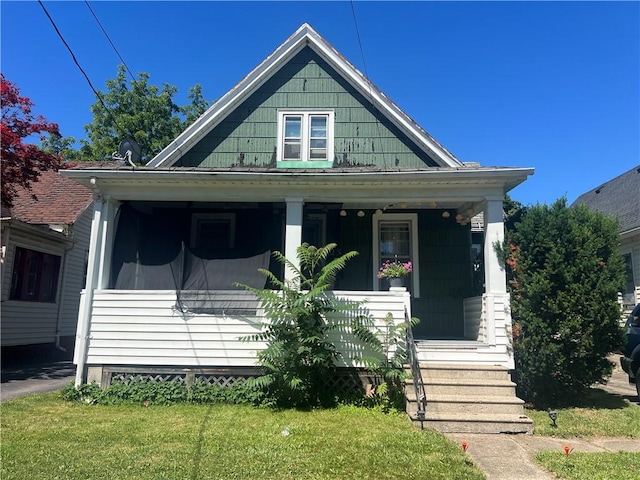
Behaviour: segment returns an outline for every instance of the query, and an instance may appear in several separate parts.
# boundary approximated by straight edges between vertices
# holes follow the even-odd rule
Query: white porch
[[[217,368],[222,367],[245,368],[257,366],[257,351],[265,347],[263,343],[239,341],[241,337],[258,333],[265,319],[258,308],[254,314],[203,314],[185,313],[176,308],[177,291],[155,290],[143,291],[97,290],[93,293],[90,307],[86,305],[87,295],[82,296],[82,307],[90,314],[79,327],[87,334],[77,339],[75,357],[81,382],[99,381],[103,366]],[[506,295],[485,295],[478,299],[469,299],[466,322],[471,334],[478,332],[476,339],[448,341],[418,341],[418,354],[420,362],[468,365],[497,365],[508,368],[514,368],[509,346],[507,326],[510,322]],[[405,322],[405,315],[411,316],[410,293],[401,291],[373,292],[333,291],[332,295],[339,299],[355,302],[363,302],[363,309],[373,320],[373,330],[382,335],[385,330],[385,319],[390,313],[395,324]],[[359,366],[349,350],[358,348],[348,338],[334,338],[344,355],[338,366],[353,367]],[[227,306],[238,296],[238,291],[222,292]],[[496,329],[486,328],[494,320]],[[91,318],[91,325],[86,324],[87,318]]]

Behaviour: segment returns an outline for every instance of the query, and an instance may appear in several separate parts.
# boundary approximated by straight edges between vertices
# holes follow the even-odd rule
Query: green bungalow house
[[[336,242],[341,252],[360,252],[336,281],[335,292],[343,297],[367,301],[368,310],[381,323],[389,311],[397,322],[414,315],[422,321],[413,331],[427,384],[428,419],[441,421],[440,429],[474,431],[462,421],[466,409],[483,426],[489,417],[468,398],[496,394],[500,401],[492,416],[499,419],[495,431],[529,431],[507,371],[514,368],[509,335],[511,321],[505,275],[492,244],[503,239],[503,196],[534,172],[531,168],[484,167],[460,161],[403,112],[310,26],[305,24],[146,165],[66,170],[63,174],[93,189],[96,197],[86,289],[80,311],[75,361],[78,366],[77,383],[94,380],[107,384],[114,375],[141,372],[181,374],[211,367],[231,371],[255,366],[257,344],[239,342],[237,337],[256,332],[260,311],[234,282],[264,286],[264,278],[255,272],[261,266],[287,278],[269,254],[277,249],[293,260],[302,241],[317,245]],[[410,260],[414,267],[403,288],[392,288],[376,275],[381,264],[387,259]],[[474,240],[470,222],[483,214],[483,241]],[[466,377],[476,393],[464,393],[456,380]],[[457,413],[446,402],[460,407]]]

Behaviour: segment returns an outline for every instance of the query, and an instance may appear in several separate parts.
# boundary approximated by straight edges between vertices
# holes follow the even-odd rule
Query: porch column
[[[74,362],[76,366],[75,385],[77,386],[83,383],[86,362],[88,337],[90,329],[91,311],[92,307],[94,290],[99,282],[98,275],[100,268],[101,253],[102,249],[101,244],[103,236],[102,231],[103,226],[102,215],[105,204],[105,201],[102,196],[98,194],[94,194],[94,211],[91,228],[89,252],[84,299],[81,301],[78,319],[74,357]]]
[[[285,198],[286,206],[285,254],[286,258],[299,268],[299,264],[297,256],[297,248],[301,245],[302,241],[303,208],[304,200],[300,197]],[[294,278],[295,274],[290,268],[285,268],[285,279],[290,281]]]
[[[104,195],[105,202],[103,208],[102,217],[101,246],[99,266],[98,282],[96,286],[97,289],[107,289],[109,284],[110,271],[113,248],[113,238],[115,230],[115,220],[117,209],[119,203],[110,199],[110,196]]]
[[[505,295],[507,291],[506,284],[506,274],[504,269],[499,260],[495,247],[496,243],[502,244],[504,240],[503,205],[503,196],[497,197],[487,197],[484,212],[484,230],[485,234],[484,243],[484,258],[485,290],[487,298],[486,327],[487,335],[486,339],[488,344],[496,346],[495,295]]]
[[[506,274],[504,269],[500,263],[494,245],[496,243],[502,244],[504,240],[503,207],[503,200],[500,196],[499,198],[487,198],[486,205],[484,211],[484,230],[485,234],[484,243],[485,283],[485,289],[486,293],[497,293],[502,294],[507,292],[506,285]]]

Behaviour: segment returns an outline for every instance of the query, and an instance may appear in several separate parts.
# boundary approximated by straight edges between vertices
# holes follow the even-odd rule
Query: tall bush
[[[508,232],[503,254],[507,265],[512,301],[513,333],[514,351],[520,393],[524,398],[540,407],[568,403],[592,384],[602,381],[611,374],[612,365],[605,356],[621,346],[622,334],[619,326],[620,312],[616,297],[624,282],[622,258],[619,253],[619,241],[616,221],[590,210],[585,206],[568,207],[564,198],[551,205],[537,205],[526,209],[520,220]]]
[[[258,361],[265,374],[249,381],[262,387],[278,406],[287,406],[303,407],[329,404],[335,399],[327,387],[327,379],[335,374],[335,362],[340,356],[340,352],[329,336],[331,331],[340,329],[357,338],[364,345],[360,352],[372,351],[381,352],[381,343],[370,331],[370,319],[365,315],[356,314],[357,304],[339,299],[327,294],[332,287],[338,273],[344,269],[348,260],[357,255],[354,250],[331,260],[335,244],[317,247],[305,243],[296,250],[300,268],[279,252],[274,252],[274,257],[294,273],[293,280],[281,281],[269,270],[260,270],[277,290],[261,290],[244,286],[259,297],[268,321],[264,323],[262,332],[242,339],[248,341],[266,341],[267,347],[258,353]],[[328,316],[337,311],[350,312],[346,315],[331,316],[343,321],[329,320]]]

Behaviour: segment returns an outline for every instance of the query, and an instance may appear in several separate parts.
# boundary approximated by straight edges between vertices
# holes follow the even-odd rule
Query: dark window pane
[[[16,247],[15,257],[14,261],[10,299],[17,300],[23,300],[45,302],[53,302],[56,298],[61,257],[32,250]]]

